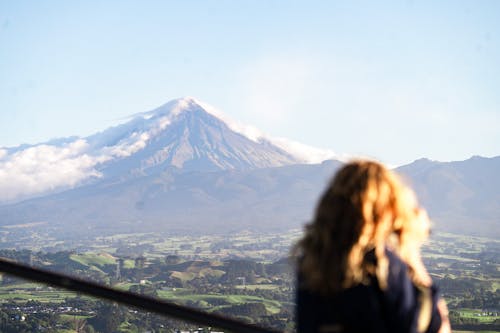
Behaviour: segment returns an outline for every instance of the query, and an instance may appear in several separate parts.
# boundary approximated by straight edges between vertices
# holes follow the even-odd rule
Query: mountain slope
[[[272,168],[245,170],[225,170],[214,172],[193,172],[187,173],[174,169],[165,171],[160,175],[151,175],[110,183],[104,182],[79,188],[54,195],[30,200],[18,204],[0,207],[1,224],[15,224],[33,221],[46,222],[43,228],[48,228],[59,237],[72,233],[82,236],[90,234],[99,235],[120,232],[142,232],[156,230],[186,232],[190,231],[215,233],[248,228],[256,230],[281,230],[300,226],[310,218],[318,192],[341,162],[328,161],[318,165],[295,165]]]
[[[481,235],[493,235],[500,236],[500,177],[498,173],[500,169],[500,157],[486,158],[476,156],[464,161],[452,162],[438,162],[425,159],[418,160],[411,164],[398,168],[399,172],[407,176],[415,189],[423,206],[427,208],[435,222],[441,229],[458,233]]]
[[[124,179],[114,182],[102,182],[42,198],[30,200],[16,205],[0,207],[1,225],[46,221],[44,228],[49,228],[53,234],[63,237],[129,232],[164,231],[214,233],[251,229],[266,232],[300,227],[312,218],[316,202],[331,176],[342,163],[337,161],[327,161],[321,164],[310,165],[302,164],[270,168],[243,170],[223,170],[212,172],[184,172],[174,167],[156,174]],[[473,158],[465,161],[444,163],[420,160],[397,169],[415,188],[424,207],[428,209],[436,230],[480,236],[499,237],[500,209],[499,178],[496,172],[500,166],[500,157],[492,158]]]

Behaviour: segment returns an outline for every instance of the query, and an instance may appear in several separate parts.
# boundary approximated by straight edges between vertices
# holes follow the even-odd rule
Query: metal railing
[[[125,305],[135,307],[148,312],[153,312],[161,315],[168,316],[205,326],[212,327],[216,327],[230,332],[241,333],[279,333],[279,331],[250,324],[241,321],[215,314],[212,314],[189,307],[179,305],[169,302],[150,297],[114,289],[91,282],[61,274],[17,263],[0,257],[0,271],[9,274],[26,279],[63,288],[74,291],[79,292]]]

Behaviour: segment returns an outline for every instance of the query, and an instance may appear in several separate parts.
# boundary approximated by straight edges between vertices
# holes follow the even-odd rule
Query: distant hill
[[[103,182],[40,198],[32,199],[17,204],[0,207],[0,214],[3,224],[25,223],[34,220],[47,222],[49,229],[54,229],[54,233],[61,234],[71,231],[97,234],[117,232],[142,232],[151,230],[209,232],[222,232],[235,231],[247,228],[258,230],[274,230],[298,226],[310,218],[310,213],[320,190],[333,172],[342,163],[334,161],[328,161],[318,165],[298,165],[250,170],[225,170],[214,172],[181,172],[176,169],[169,169],[158,175],[153,175],[113,182]]]
[[[492,158],[485,158],[477,156],[464,161],[452,162],[439,162],[422,159],[416,161],[408,165],[400,167],[396,170],[406,176],[417,193],[422,203],[428,210],[438,229],[462,234],[481,235],[498,238],[500,234],[500,156]]]

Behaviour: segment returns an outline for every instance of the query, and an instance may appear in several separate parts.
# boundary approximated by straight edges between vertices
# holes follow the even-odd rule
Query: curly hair
[[[414,220],[419,213],[413,192],[402,182],[398,176],[378,162],[363,160],[346,163],[337,173],[319,200],[313,221],[306,226],[304,236],[295,246],[293,252],[297,257],[298,269],[307,288],[323,293],[333,293],[363,283],[369,283],[369,276],[376,276],[382,289],[386,288],[389,261],[384,253],[388,245],[405,260],[410,268],[410,275],[424,284],[428,275],[419,258],[414,252],[415,247],[405,245],[421,243],[410,241],[412,233],[407,232],[408,226],[415,226]],[[367,253],[374,250],[376,261],[365,260]]]

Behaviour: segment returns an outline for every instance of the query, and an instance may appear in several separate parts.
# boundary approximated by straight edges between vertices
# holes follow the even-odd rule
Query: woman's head
[[[371,161],[354,161],[343,166],[337,173],[322,196],[316,209],[316,214],[313,224],[320,228],[334,232],[330,237],[344,242],[348,241],[353,244],[359,242],[364,245],[370,245],[374,246],[378,243],[384,241],[392,228],[392,222],[405,212],[407,203],[400,201],[408,199],[407,189],[392,172],[379,163]]]
[[[387,261],[384,254],[384,249],[391,234],[400,235],[415,215],[416,200],[412,192],[396,175],[381,164],[373,161],[360,160],[345,164],[337,173],[320,199],[316,210],[314,220],[306,228],[306,234],[297,246],[301,257],[299,266],[309,287],[325,291],[334,291],[364,282],[369,274],[374,274],[383,279],[387,272]],[[374,266],[366,262],[365,254],[374,248],[378,265]]]

